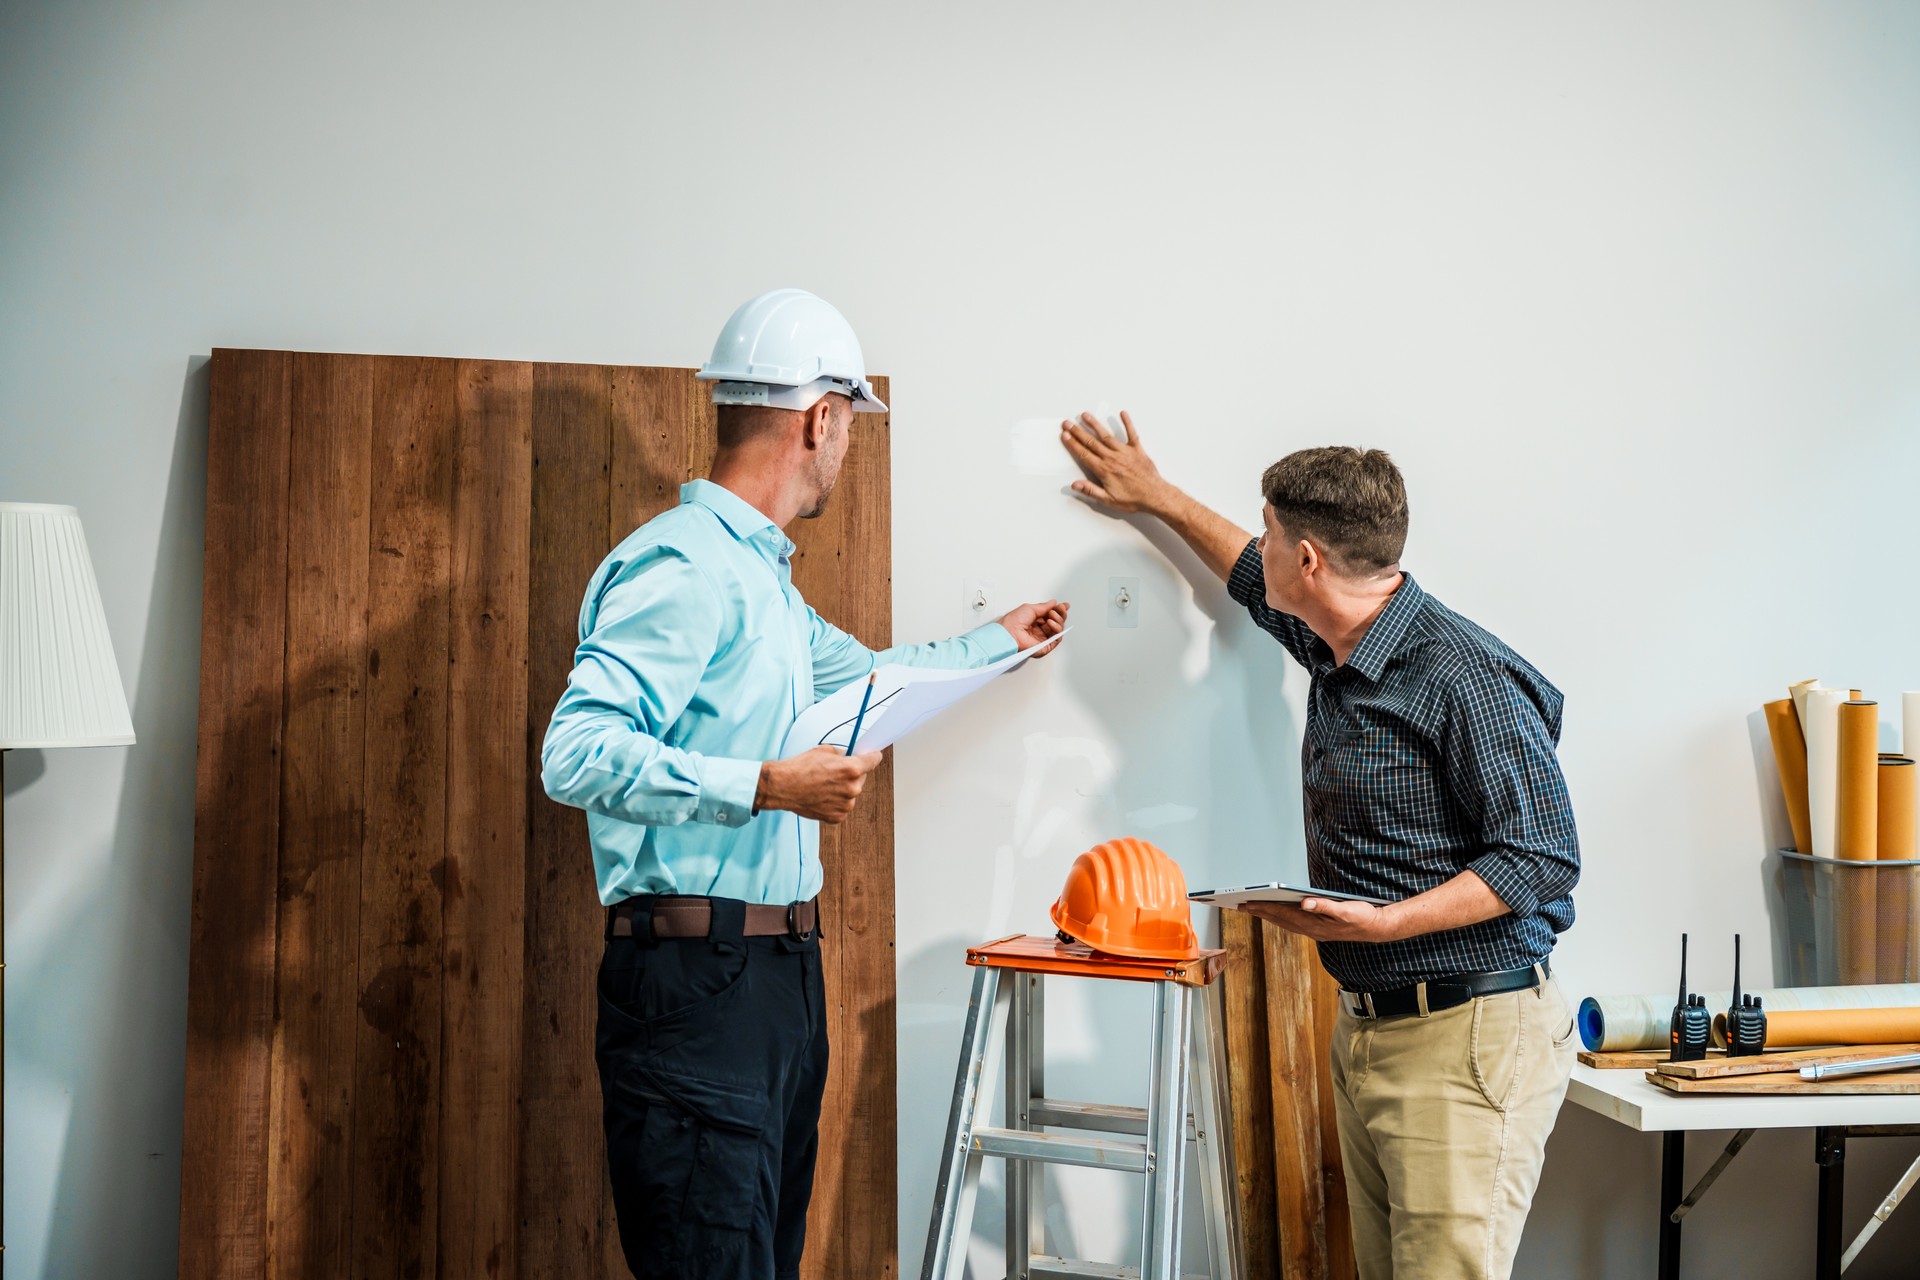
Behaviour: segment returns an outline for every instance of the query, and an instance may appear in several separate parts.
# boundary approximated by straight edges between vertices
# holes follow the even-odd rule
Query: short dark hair
[[[722,449],[737,447],[760,435],[790,426],[804,411],[763,405],[720,405],[715,407],[717,442]],[[851,397],[840,396],[851,407]]]
[[[757,436],[777,429],[790,420],[791,410],[761,405],[726,404],[715,407],[717,441],[720,448],[735,448]]]
[[[1327,445],[1293,452],[1267,468],[1262,479],[1263,496],[1288,534],[1317,542],[1328,554],[1337,570],[1349,576],[1369,576],[1397,566],[1404,547],[1410,514],[1402,475],[1386,451]]]

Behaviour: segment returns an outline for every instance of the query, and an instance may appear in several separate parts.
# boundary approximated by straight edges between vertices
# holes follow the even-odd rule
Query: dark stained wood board
[[[1222,938],[1228,960],[1222,977],[1234,1155],[1249,1280],[1350,1280],[1355,1271],[1344,1179],[1334,1118],[1329,1054],[1337,1012],[1337,987],[1321,967],[1312,942],[1236,910],[1222,912]]]
[[[539,745],[571,664],[581,592],[602,556],[712,460],[712,411],[691,370],[225,350],[213,353],[201,712],[180,1259],[181,1276],[624,1277],[606,1182],[592,1036],[602,923],[582,814],[547,801],[539,780]],[[856,820],[827,835],[823,927],[833,1059],[806,1263],[809,1278],[897,1274],[891,769],[871,780]],[[830,516],[796,528],[795,581],[823,615],[875,646],[887,644],[891,608],[888,421],[863,414]]]

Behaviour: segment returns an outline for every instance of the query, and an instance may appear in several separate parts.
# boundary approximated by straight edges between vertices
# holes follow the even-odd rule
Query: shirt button
[[[717,811],[717,818],[719,822],[724,823],[729,822],[732,815],[729,810],[723,808]]]

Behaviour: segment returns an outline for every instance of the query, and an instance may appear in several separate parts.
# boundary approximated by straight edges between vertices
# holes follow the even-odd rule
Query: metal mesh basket
[[[1920,860],[1848,861],[1781,850],[1788,965],[1786,987],[1920,982],[1920,929],[1916,929],[1916,915],[1920,913]]]

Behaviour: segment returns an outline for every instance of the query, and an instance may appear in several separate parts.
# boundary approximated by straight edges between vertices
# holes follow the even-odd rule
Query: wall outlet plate
[[[1136,577],[1110,577],[1107,583],[1107,626],[1112,629],[1136,629],[1142,607],[1140,579]]]

